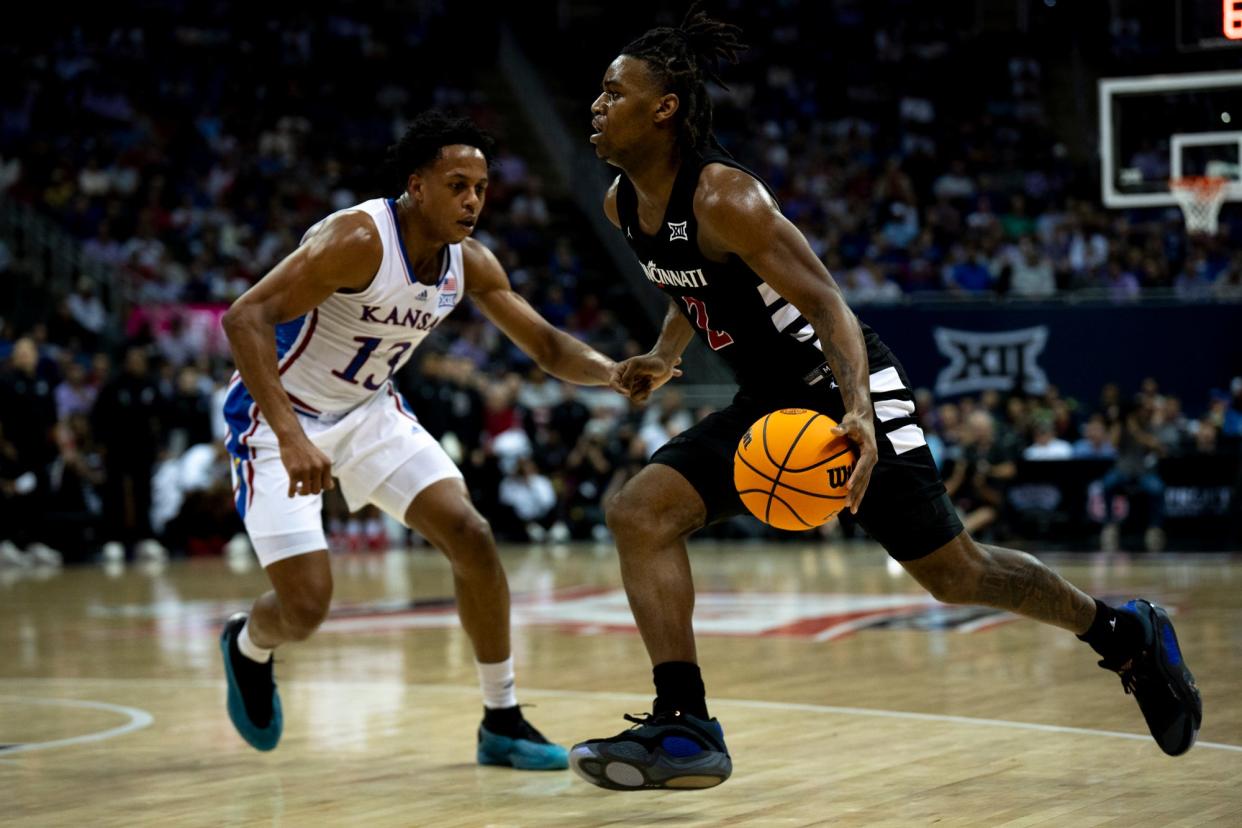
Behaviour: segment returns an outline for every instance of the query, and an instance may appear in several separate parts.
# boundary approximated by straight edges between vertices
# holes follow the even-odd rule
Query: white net
[[[1189,232],[1213,235],[1217,233],[1219,211],[1225,199],[1227,179],[1220,177],[1196,176],[1173,179],[1169,182],[1170,192],[1177,201],[1184,214],[1186,227]]]

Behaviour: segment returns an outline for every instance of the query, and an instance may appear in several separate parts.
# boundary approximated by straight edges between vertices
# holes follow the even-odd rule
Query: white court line
[[[1106,730],[941,714],[745,699],[712,698],[712,707],[729,706],[755,709],[935,722],[973,726],[996,727],[1050,733],[1081,735],[1141,741],[1151,740],[1150,735]],[[118,679],[114,678],[40,679],[0,679],[0,684],[13,683],[103,684],[117,686],[166,687],[171,689],[193,687],[225,689],[224,680],[192,679]],[[390,681],[309,680],[281,681],[281,686],[335,686],[365,689],[401,689],[413,692],[448,692],[456,695],[478,693],[478,687],[469,685],[419,684]],[[652,694],[540,689],[522,687],[519,694],[537,698],[606,699],[650,705]],[[1242,753],[1242,745],[1197,741],[1194,747]]]
[[[0,696],[0,702],[82,708],[108,711],[129,717],[129,721],[123,725],[102,731],[50,741],[26,743],[0,750],[0,757],[7,757],[19,753],[42,750],[101,741],[139,730],[149,726],[154,722],[154,717],[149,713],[140,709],[94,701],[67,699],[38,699],[10,696]]]

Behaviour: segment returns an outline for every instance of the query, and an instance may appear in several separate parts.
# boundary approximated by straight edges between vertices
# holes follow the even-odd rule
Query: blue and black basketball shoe
[[[247,613],[238,613],[229,618],[220,637],[220,643],[227,682],[227,708],[230,719],[243,739],[259,751],[270,751],[278,745],[283,729],[282,709],[273,674],[274,657],[262,664],[244,656],[238,648],[237,638],[247,619]]]
[[[1163,751],[1172,756],[1181,755],[1190,749],[1196,738],[1202,721],[1202,703],[1193,675],[1185,664],[1173,626],[1166,611],[1144,599],[1135,599],[1116,609],[1118,613],[1127,613],[1136,616],[1145,634],[1140,652],[1099,661],[1101,667],[1119,673],[1125,692],[1135,696],[1153,737]]]
[[[594,785],[613,790],[664,789],[693,789],[714,787],[728,779],[732,771],[732,764],[724,741],[722,727],[716,719],[705,720],[677,711],[665,711],[640,717],[624,716],[635,725],[612,738],[589,740],[575,745],[570,752],[571,767],[581,777]]]
[[[486,716],[489,711],[485,711],[485,721],[479,726],[477,744],[477,762],[482,765],[505,766],[521,770],[562,770],[568,768],[568,753],[564,747],[550,742],[532,725],[521,714],[517,708],[511,708],[517,717],[505,723],[503,729],[489,729]]]

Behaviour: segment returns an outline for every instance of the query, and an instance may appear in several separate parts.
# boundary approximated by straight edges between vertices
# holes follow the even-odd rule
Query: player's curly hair
[[[650,30],[624,47],[620,54],[644,60],[666,91],[679,97],[679,139],[686,148],[699,149],[712,141],[712,105],[705,82],[711,80],[724,87],[715,67],[722,60],[736,64],[739,54],[748,47],[741,39],[743,33],[740,27],[710,18],[702,9],[703,0],[694,0],[679,27],[659,27]]]
[[[411,121],[400,139],[387,150],[386,162],[402,187],[410,175],[432,163],[438,158],[443,147],[460,144],[480,149],[490,167],[495,148],[495,140],[488,134],[466,117],[452,117],[439,110],[432,109],[422,112]]]

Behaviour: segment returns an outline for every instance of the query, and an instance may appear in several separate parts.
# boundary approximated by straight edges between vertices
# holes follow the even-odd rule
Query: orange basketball
[[[734,482],[743,503],[751,513],[764,523],[784,530],[804,530],[824,524],[844,507],[847,493],[846,484],[857,460],[857,452],[846,438],[832,433],[838,422],[827,416],[807,409],[784,409],[770,413],[756,422],[741,439],[734,460]]]

